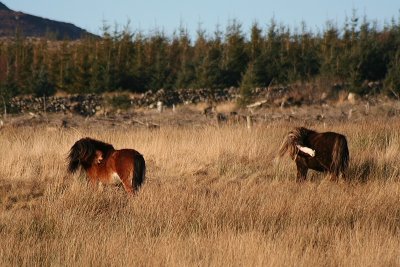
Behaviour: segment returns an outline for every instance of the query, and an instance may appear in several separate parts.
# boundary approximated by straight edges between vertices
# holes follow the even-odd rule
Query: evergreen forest
[[[161,89],[168,90],[191,88],[207,88],[211,89],[234,87],[240,88],[244,96],[250,95],[254,88],[268,86],[272,84],[311,83],[317,79],[331,83],[339,83],[357,94],[370,94],[365,84],[371,81],[377,81],[382,84],[380,93],[396,95],[400,92],[400,20],[393,19],[382,26],[378,22],[358,17],[354,14],[341,26],[329,20],[320,30],[312,30],[304,23],[293,29],[277,22],[273,19],[264,27],[255,22],[250,29],[244,29],[241,23],[236,20],[230,21],[224,30],[217,26],[212,34],[200,28],[192,38],[185,27],[179,27],[172,36],[168,36],[161,30],[156,29],[147,34],[140,31],[131,31],[129,23],[121,29],[104,24],[101,37],[84,37],[78,41],[54,41],[51,37],[35,39],[25,37],[17,29],[14,38],[0,39],[0,94],[3,100],[18,95],[50,96],[59,91],[73,94],[100,93],[116,91],[142,92]]]

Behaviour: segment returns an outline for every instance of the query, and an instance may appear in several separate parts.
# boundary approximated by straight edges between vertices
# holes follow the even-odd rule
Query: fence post
[[[252,128],[252,120],[250,115],[247,115],[246,118],[247,124],[247,128],[250,129]]]
[[[159,113],[162,113],[163,109],[163,102],[159,101],[157,103],[157,109]]]

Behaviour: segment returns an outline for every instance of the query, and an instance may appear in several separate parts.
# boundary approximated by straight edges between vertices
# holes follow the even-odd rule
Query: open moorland
[[[199,107],[180,107],[175,112],[167,110],[161,114],[144,110],[114,117],[96,117],[86,118],[69,115],[29,115],[8,117],[0,131],[0,266],[204,266],[400,266],[400,123],[398,102],[352,106],[347,104],[318,107],[298,107],[254,110],[251,114],[255,120],[249,129],[239,113],[234,121],[229,115],[226,120],[202,115]],[[145,156],[147,167],[147,180],[136,197],[128,197],[121,187],[105,187],[100,190],[94,190],[86,185],[84,174],[66,175],[66,157],[70,147],[77,140],[85,135],[111,143],[117,148],[135,148]],[[347,135],[351,158],[347,181],[332,182],[323,174],[311,171],[305,183],[295,183],[295,166],[288,157],[277,159],[277,152],[284,136],[293,126],[305,126],[321,131],[335,131]],[[222,114],[232,114],[230,104],[217,107]]]

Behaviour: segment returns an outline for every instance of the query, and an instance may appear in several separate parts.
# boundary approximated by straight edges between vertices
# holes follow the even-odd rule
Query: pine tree
[[[248,62],[248,56],[245,50],[245,38],[241,28],[241,25],[238,21],[234,20],[227,26],[225,39],[226,41],[224,48],[224,59],[223,63],[224,77],[224,85],[227,87],[234,86],[238,86],[240,82],[241,78],[243,74],[246,69]]]
[[[302,30],[300,40],[301,45],[300,54],[300,62],[301,62],[298,66],[299,78],[302,82],[310,80],[314,77],[319,73],[320,65],[319,50],[318,52],[319,47],[317,42],[310,31],[308,31],[304,21],[302,24]]]
[[[256,82],[256,74],[254,70],[254,64],[250,63],[241,81],[240,88],[240,93],[241,97],[239,103],[241,105],[245,105],[249,103],[252,99],[254,90],[258,85]]]
[[[210,45],[208,40],[206,38],[206,33],[204,29],[203,30],[200,25],[197,31],[197,37],[194,45],[193,52],[193,56],[192,60],[194,71],[194,79],[191,84],[192,87],[198,88],[202,88],[206,87],[206,72],[205,63],[209,48]]]
[[[153,90],[157,90],[163,88],[171,88],[173,84],[167,84],[166,80],[170,72],[168,58],[168,41],[164,33],[156,29],[155,32],[146,43],[146,48],[147,62],[149,77],[149,88]]]
[[[118,37],[118,32],[114,31],[114,35],[111,35],[110,31],[110,27],[104,22],[102,32],[103,30],[103,39],[99,48],[99,54],[97,59],[99,64],[98,68],[104,70],[103,84],[102,87],[104,91],[111,91],[115,90],[119,81],[116,76],[116,55],[115,48],[116,40]]]
[[[56,91],[56,89],[49,79],[48,71],[46,70],[45,66],[41,66],[43,67],[40,67],[39,71],[34,74],[33,79],[32,90],[35,95],[35,96],[40,97],[44,96],[47,97],[53,95]]]
[[[178,69],[178,73],[176,81],[176,88],[187,88],[193,83],[195,71],[193,61],[192,62],[193,56],[193,49],[190,42],[190,38],[187,29],[183,29],[181,26],[180,33],[179,43],[180,57],[180,65]]]
[[[90,57],[90,52],[91,50],[89,40],[85,40],[78,48],[76,55],[76,61],[75,63],[76,67],[74,83],[74,88],[76,92],[83,93],[92,93],[91,86],[91,82],[92,72],[91,74],[92,63]]]
[[[320,50],[321,56],[320,55],[321,72],[323,75],[332,77],[333,78],[337,78],[339,75],[339,66],[340,68],[339,59],[341,50],[340,45],[341,42],[339,38],[339,31],[336,26],[331,21],[327,21],[326,28],[323,35],[320,46]]]
[[[167,83],[172,84],[174,84],[174,87],[178,87],[182,88],[183,84],[182,83],[177,81],[178,80],[178,76],[181,70],[183,57],[182,56],[182,49],[181,45],[180,36],[175,33],[174,33],[170,44],[168,50],[168,63],[170,71],[170,72],[167,78]]]
[[[286,47],[284,47],[284,37],[283,33],[278,30],[277,25],[274,19],[272,19],[268,30],[264,55],[266,64],[266,74],[265,79],[269,81],[268,83],[274,81],[280,83],[287,82],[287,66],[285,66],[286,62],[286,54],[290,48],[290,39],[286,43]]]
[[[395,94],[398,98],[400,94],[400,48],[398,48],[396,53],[391,62],[390,63],[389,69],[384,81],[384,87],[385,91],[389,94]]]
[[[204,59],[203,64],[198,67],[201,69],[200,75],[198,78],[198,83],[200,87],[214,89],[218,88],[222,88],[227,85],[224,82],[224,75],[222,67],[223,58],[222,35],[221,31],[220,31],[218,25],[214,34],[214,38],[209,42],[208,47],[207,53]]]
[[[134,81],[134,85],[131,89],[137,92],[143,92],[149,89],[148,85],[149,83],[150,75],[148,70],[148,66],[146,61],[145,48],[145,38],[141,32],[138,32],[135,36],[133,43],[133,56],[131,70],[131,74]]]
[[[249,58],[248,68],[246,72],[247,72],[251,66],[251,69],[254,86],[258,87],[267,86],[270,81],[270,77],[268,77],[267,69],[267,65],[265,43],[264,37],[261,35],[262,31],[259,27],[257,23],[253,23],[251,30],[251,34],[248,52]]]
[[[0,43],[0,100],[1,112],[5,117],[10,110],[9,102],[11,98],[19,93],[18,87],[14,81],[13,69],[10,64],[10,54],[8,53],[9,49],[6,44]]]
[[[134,62],[133,55],[134,57],[134,45],[132,39],[134,35],[130,29],[130,22],[128,21],[123,30],[121,34],[119,39],[115,41],[117,49],[116,61],[115,65],[116,67],[116,77],[118,77],[116,83],[116,89],[132,89],[135,85],[135,78],[132,70]]]

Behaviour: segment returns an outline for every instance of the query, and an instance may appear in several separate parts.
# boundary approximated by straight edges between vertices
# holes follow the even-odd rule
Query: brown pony
[[[124,188],[127,192],[132,194],[137,191],[145,179],[145,161],[142,155],[134,149],[127,149],[115,150],[112,145],[93,139],[87,137],[79,140],[71,147],[68,157],[68,171],[71,173],[75,173],[80,166],[86,171],[89,181],[92,185],[97,186],[99,183],[110,184],[122,183]]]
[[[312,169],[321,172],[327,172],[331,175],[331,180],[337,180],[340,175],[345,179],[345,171],[347,170],[349,163],[349,152],[346,137],[343,135],[333,132],[329,132],[319,133],[315,131],[307,129],[303,127],[299,127],[289,132],[282,144],[279,151],[279,154],[281,158],[288,150],[291,157],[295,162],[297,167],[297,181],[304,181],[306,178],[308,169]]]

